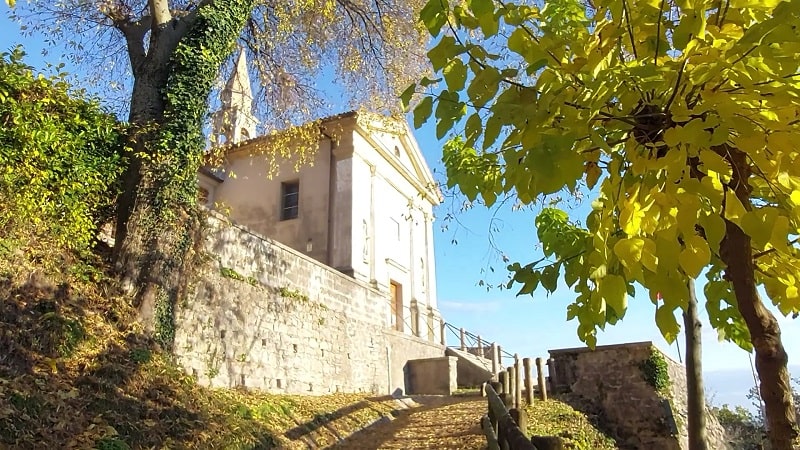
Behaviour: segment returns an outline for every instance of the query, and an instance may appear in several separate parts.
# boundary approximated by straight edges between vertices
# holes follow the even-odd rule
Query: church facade
[[[240,54],[233,73],[221,95],[222,108],[214,114],[212,127],[216,142],[229,144],[222,167],[201,171],[199,177],[201,197],[209,207],[224,211],[232,220],[387,294],[390,300],[383,314],[386,327],[432,341],[439,342],[441,318],[437,307],[433,242],[433,209],[441,200],[441,194],[406,122],[369,113],[352,112],[321,120],[317,148],[311,162],[296,169],[296,160],[279,161],[277,173],[271,177],[264,157],[256,148],[271,136],[255,137],[257,121],[252,114],[252,96],[244,56]]]

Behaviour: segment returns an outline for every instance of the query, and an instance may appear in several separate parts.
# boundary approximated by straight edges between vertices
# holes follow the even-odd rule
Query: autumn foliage
[[[705,276],[706,308],[711,324],[723,337],[755,352],[773,448],[790,448],[797,433],[778,321],[760,300],[761,291],[784,316],[800,312],[800,261],[797,244],[800,222],[800,74],[797,57],[800,46],[800,1],[696,0],[644,0],[548,1],[542,8],[526,3],[474,0],[449,5],[445,0],[430,0],[420,16],[437,42],[428,55],[439,79],[424,79],[404,93],[407,103],[420,88],[430,88],[413,110],[416,126],[434,117],[439,138],[455,129],[457,136],[443,150],[449,185],[458,187],[469,199],[481,198],[490,207],[500,195],[514,195],[523,205],[562,190],[592,192],[592,210],[579,225],[558,209],[546,208],[535,221],[545,258],[528,264],[513,264],[509,268],[521,295],[543,289],[553,293],[560,279],[576,293],[566,317],[577,320],[579,338],[594,346],[598,330],[623,318],[636,285],[644,287],[655,307],[655,322],[668,341],[674,340],[680,329],[674,313],[688,306],[687,280]]]

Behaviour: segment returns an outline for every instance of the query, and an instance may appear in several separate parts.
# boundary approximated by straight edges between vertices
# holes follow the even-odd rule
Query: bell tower
[[[238,143],[255,137],[258,120],[252,115],[252,103],[253,99],[245,52],[244,49],[240,49],[235,66],[225,86],[220,95],[221,105],[220,109],[212,114],[212,145],[233,144]]]

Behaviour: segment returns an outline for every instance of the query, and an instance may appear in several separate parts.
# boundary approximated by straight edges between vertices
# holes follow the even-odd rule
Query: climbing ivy
[[[171,58],[166,92],[164,118],[154,140],[137,157],[142,164],[140,188],[138,193],[140,208],[133,213],[131,222],[142,229],[129,235],[138,241],[134,245],[142,249],[159,248],[159,252],[144,251],[148,258],[144,263],[151,273],[157,273],[154,313],[154,336],[164,347],[171,347],[174,336],[174,308],[176,301],[186,290],[186,275],[194,265],[196,235],[202,220],[200,211],[196,207],[196,175],[201,163],[205,144],[202,129],[210,92],[221,65],[234,49],[235,43],[254,5],[254,0],[220,0],[202,6],[192,27],[179,43]]]
[[[668,363],[662,354],[655,349],[651,349],[650,355],[640,366],[645,381],[663,395],[668,393],[670,386],[670,380],[668,370]]]

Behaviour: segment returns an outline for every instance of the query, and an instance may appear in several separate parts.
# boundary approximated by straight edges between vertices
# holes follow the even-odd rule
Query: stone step
[[[492,378],[492,365],[491,360],[463,351],[452,348],[447,348],[445,352],[446,356],[453,356],[458,358],[457,367],[457,382],[459,387],[477,387]]]

